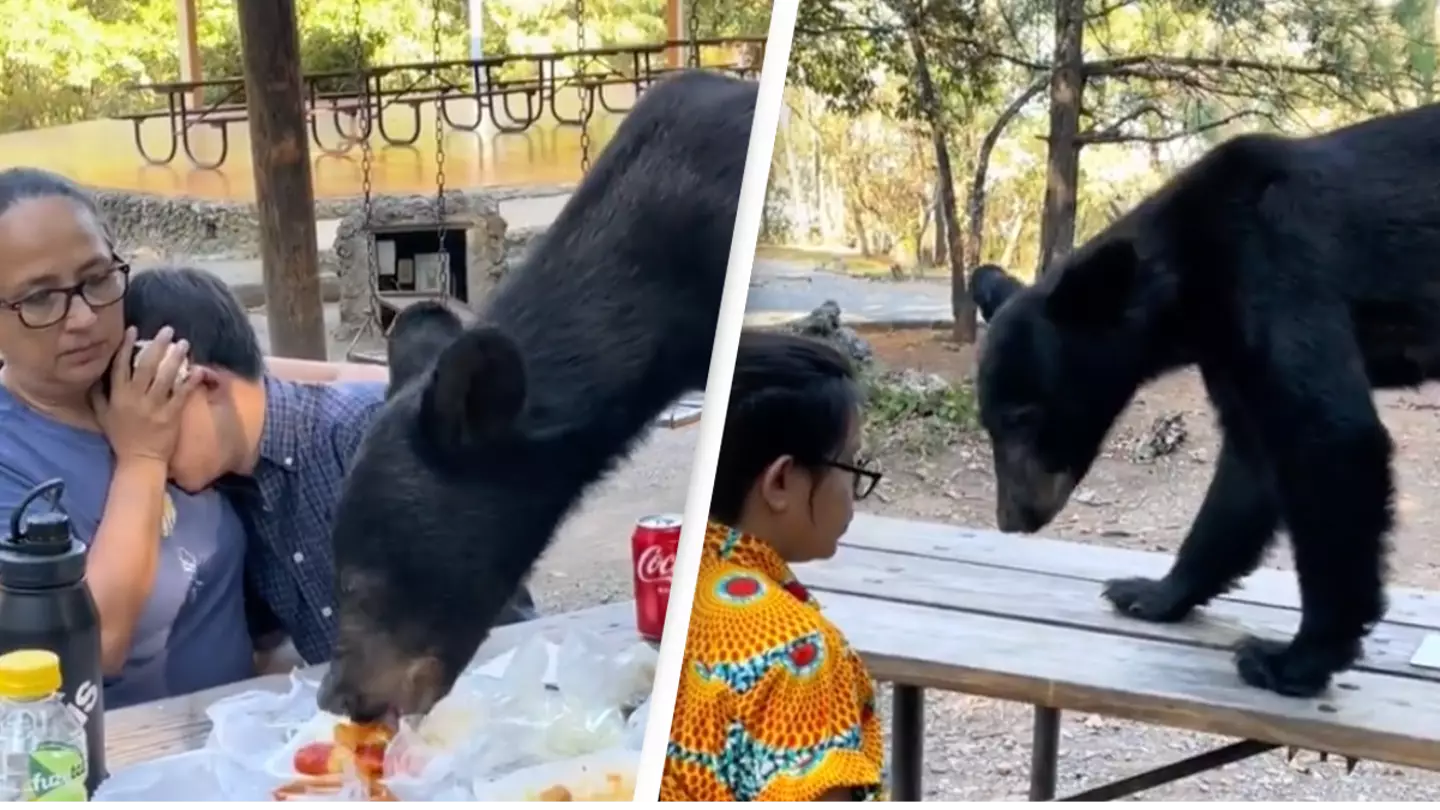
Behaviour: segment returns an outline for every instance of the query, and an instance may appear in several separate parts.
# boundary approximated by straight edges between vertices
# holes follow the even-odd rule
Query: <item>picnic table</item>
[[[1061,711],[1078,711],[1235,738],[1229,745],[1069,797],[1073,800],[1113,800],[1255,756],[1281,746],[1440,771],[1440,671],[1410,664],[1425,637],[1440,633],[1440,594],[1391,587],[1389,613],[1366,641],[1364,661],[1336,677],[1328,693],[1313,699],[1287,698],[1242,684],[1234,668],[1231,648],[1245,634],[1288,639],[1299,626],[1299,595],[1293,572],[1262,569],[1183,623],[1162,626],[1120,616],[1100,597],[1104,579],[1127,576],[1161,577],[1170,567],[1172,556],[857,514],[834,559],[796,566],[796,575],[813,592],[879,681],[894,683],[892,787],[896,800],[919,800],[922,791],[923,691],[929,688],[1026,703],[1035,707],[1030,799],[1054,799]]]
[[[290,689],[291,675],[279,674],[260,677],[183,696],[106,712],[106,756],[108,769],[113,773],[131,765],[203,747],[210,729],[206,709],[220,699],[252,690],[266,690],[282,693]],[[538,635],[543,635],[558,641],[570,630],[581,630],[621,644],[637,640],[634,600],[614,603],[495,628],[474,659],[479,663],[495,657]],[[325,669],[323,665],[306,669],[306,674],[318,679]]]

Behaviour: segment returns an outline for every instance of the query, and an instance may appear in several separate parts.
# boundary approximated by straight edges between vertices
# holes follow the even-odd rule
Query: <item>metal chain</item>
[[[363,221],[360,233],[366,244],[369,300],[365,314],[365,322],[352,339],[347,351],[347,357],[352,354],[362,338],[380,329],[382,303],[380,299],[378,254],[373,232],[373,155],[369,139],[372,115],[366,66],[365,44],[362,29],[363,15],[362,0],[355,0],[352,13],[352,26],[354,46],[355,81],[358,100],[357,111],[363,112],[363,127],[358,113],[355,120],[362,156]]]
[[[437,242],[440,258],[439,279],[441,287],[440,293],[442,302],[448,300],[451,291],[450,276],[450,255],[445,243],[447,231],[446,215],[445,134],[445,124],[442,111],[442,104],[437,100],[434,104],[435,110],[435,123],[436,179],[437,193],[436,200]],[[432,26],[433,44],[433,56],[436,63],[442,61],[442,31],[441,24],[442,0],[435,0],[433,10]]]
[[[593,110],[593,98],[585,82],[584,73],[586,42],[586,19],[585,0],[576,0],[577,44],[577,71],[575,76],[577,91],[580,95],[581,131],[580,135],[581,163],[580,169],[582,177],[588,174],[591,160],[590,156],[592,146],[590,132],[590,121]]]
[[[690,0],[687,18],[688,35],[690,42],[689,55],[689,63],[692,68],[699,68],[701,64],[701,59],[699,39],[698,0]]]

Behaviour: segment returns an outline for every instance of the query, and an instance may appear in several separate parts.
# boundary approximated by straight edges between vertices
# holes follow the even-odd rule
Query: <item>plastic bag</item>
[[[403,718],[394,740],[387,747],[383,783],[398,800],[474,801],[474,786],[538,766],[617,749],[640,749],[646,711],[629,712],[648,695],[653,678],[656,652],[644,643],[617,650],[589,633],[570,633],[557,644],[538,636],[463,673],[450,693],[423,718]],[[294,673],[287,693],[251,691],[218,701],[206,710],[213,726],[203,751],[146,763],[138,773],[128,774],[106,793],[137,800],[270,798],[275,790],[307,778],[294,770],[294,757],[301,745],[332,740],[339,718],[317,710],[318,682]],[[354,773],[341,776],[342,791],[295,796],[290,800],[337,801],[364,798],[365,788]]]
[[[281,786],[282,781],[258,769],[250,769],[214,751],[203,748],[138,764],[113,773],[100,785],[92,799],[97,802],[112,801],[214,801],[218,796],[233,801],[269,801],[274,790]]]
[[[647,698],[629,717],[626,722],[626,729],[624,743],[626,748],[637,751],[642,751],[648,720],[650,702]]]
[[[313,778],[294,770],[295,755],[300,748],[311,743],[333,740],[335,725],[344,719],[317,710],[318,682],[294,672],[291,676],[291,689],[287,692],[250,691],[226,698],[211,705],[206,712],[212,723],[206,748],[248,769],[257,769],[272,779],[276,788]],[[369,793],[358,775],[352,771],[341,775],[338,790],[290,795],[288,801],[350,801],[364,799]]]
[[[285,693],[251,691],[225,698],[211,705],[206,712],[213,725],[205,747],[232,759],[260,769],[278,779],[289,781],[303,777],[293,767],[294,754],[303,745],[332,738],[334,725],[342,719],[317,710],[318,683],[292,672],[290,690]]]
[[[632,801],[640,758],[640,751],[618,748],[594,752],[582,757],[547,763],[513,772],[497,779],[477,780],[473,790],[476,801]]]
[[[468,720],[462,723],[439,707],[419,723],[405,719],[391,748],[395,761],[386,770],[414,780],[416,790],[440,782],[466,784],[549,762],[560,761],[627,745],[627,710],[649,695],[657,656],[654,649],[643,643],[617,651],[595,635],[572,631],[557,644],[542,637],[531,638],[517,648],[473,667],[461,676],[449,698]],[[437,743],[436,737],[448,739],[452,744]]]

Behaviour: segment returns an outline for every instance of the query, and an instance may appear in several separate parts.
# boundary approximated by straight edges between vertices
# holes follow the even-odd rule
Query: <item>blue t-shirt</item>
[[[246,623],[243,581],[245,538],[242,523],[228,500],[213,490],[192,496],[173,486],[166,487],[159,557],[152,591],[135,627],[130,654],[121,675],[105,681],[105,706],[109,709],[191,692],[251,677],[254,673],[253,647]],[[0,522],[6,523],[26,491],[50,479],[61,478],[66,484],[61,504],[71,517],[76,537],[89,544],[103,516],[114,467],[114,457],[103,435],[61,424],[26,407],[0,385]]]

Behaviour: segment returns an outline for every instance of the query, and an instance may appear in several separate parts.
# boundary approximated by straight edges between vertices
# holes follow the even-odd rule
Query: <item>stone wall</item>
[[[215,201],[181,197],[169,197],[124,191],[94,190],[94,196],[106,219],[118,249],[127,254],[141,253],[158,258],[182,257],[242,260],[259,256],[258,218],[253,203]],[[569,194],[573,185],[499,187],[457,192],[467,198],[483,199],[497,204],[503,200]],[[316,200],[316,219],[320,221],[341,219],[362,209],[363,198],[356,197]],[[326,256],[328,246],[321,245],[321,269],[333,268],[333,258]],[[433,206],[434,195],[427,196]]]
[[[542,227],[510,229],[505,236],[504,259],[505,264],[508,269],[513,269],[519,266],[535,243],[545,232],[548,228]]]
[[[485,195],[450,192],[445,196],[446,227],[464,229],[466,240],[466,286],[470,303],[476,303],[488,295],[506,271],[506,224],[498,212],[498,202]],[[353,337],[369,318],[370,274],[370,232],[365,229],[364,211],[353,211],[342,218],[337,229],[332,255],[340,284],[340,324],[334,336],[341,341]],[[372,206],[370,221],[372,228],[433,227],[436,202],[432,196],[378,197]]]

